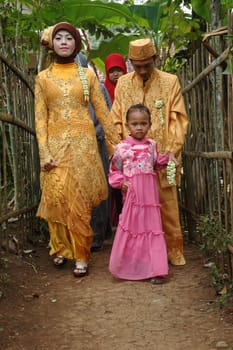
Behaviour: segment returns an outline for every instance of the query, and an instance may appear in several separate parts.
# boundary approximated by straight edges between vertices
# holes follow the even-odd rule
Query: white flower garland
[[[86,102],[89,102],[89,92],[87,80],[86,75],[84,71],[78,56],[78,70],[81,82],[82,82],[83,90],[84,94],[84,98]]]
[[[162,127],[164,124],[163,110],[162,109],[164,105],[164,103],[163,99],[159,98],[161,99],[157,99],[155,102],[155,107],[159,110],[160,124]]]
[[[175,161],[170,160],[167,165],[167,180],[170,185],[176,185],[176,179],[175,181],[176,173],[176,166],[174,162]]]

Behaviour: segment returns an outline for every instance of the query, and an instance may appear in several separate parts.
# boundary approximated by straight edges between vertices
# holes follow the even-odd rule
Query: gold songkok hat
[[[146,38],[144,39],[140,39],[132,41],[129,44],[129,56],[128,54],[129,59],[134,60],[145,60],[150,58],[156,55],[156,49],[153,43],[150,38]]]

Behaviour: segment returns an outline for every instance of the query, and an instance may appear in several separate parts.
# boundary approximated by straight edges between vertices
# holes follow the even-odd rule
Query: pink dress
[[[159,198],[156,180],[156,174],[154,169],[158,170],[166,165],[168,161],[168,154],[161,155],[157,153],[157,147],[155,142],[150,139],[137,140],[129,136],[117,145],[115,153],[111,161],[109,175],[109,182],[112,187],[116,188],[120,188],[123,181],[127,181],[129,184],[128,192],[123,196],[124,203],[122,212],[119,218],[119,222],[114,240],[110,257],[109,270],[115,276],[122,279],[133,280],[140,280],[158,276],[164,276],[168,274],[168,264],[166,246],[161,220]]]

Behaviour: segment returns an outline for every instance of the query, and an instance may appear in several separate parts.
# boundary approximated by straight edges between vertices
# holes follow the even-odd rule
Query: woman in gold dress
[[[110,156],[119,140],[113,125],[101,91],[98,79],[95,73],[75,62],[75,58],[81,47],[81,36],[74,26],[66,22],[62,22],[45,30],[42,37],[41,43],[52,50],[54,61],[48,68],[42,71],[37,75],[35,85],[35,110],[36,130],[39,149],[41,168],[41,198],[37,215],[48,222],[50,237],[50,253],[54,258],[53,263],[58,267],[62,266],[67,259],[72,259],[76,262],[73,272],[75,277],[85,276],[88,271],[88,265],[93,234],[90,224],[91,212],[101,201],[107,198],[107,184],[101,160],[99,155],[95,129],[88,110],[88,102],[90,101],[94,109],[95,113],[105,132],[106,142]]]

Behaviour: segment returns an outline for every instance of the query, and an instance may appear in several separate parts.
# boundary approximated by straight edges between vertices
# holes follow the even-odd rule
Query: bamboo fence
[[[0,54],[0,161],[0,247],[3,246],[8,249],[10,245],[9,242],[13,238],[23,246],[27,237],[38,229],[38,221],[35,217],[35,212],[37,207],[39,196],[39,169],[37,143],[36,142],[34,120],[34,99],[33,78],[26,77],[4,57]]]
[[[181,80],[187,111],[190,119],[189,128],[183,153],[183,171],[181,191],[179,192],[185,230],[188,234],[189,240],[204,244],[210,250],[215,250],[215,254],[210,257],[216,265],[218,270],[222,276],[228,276],[232,281],[233,257],[232,259],[233,249],[232,245],[233,239],[233,83],[232,47],[233,19],[233,11],[229,16],[229,27],[226,34],[224,30],[219,38],[211,38],[209,43],[203,42],[200,48],[190,58],[184,68],[181,76]],[[206,220],[205,233],[201,229],[201,220]],[[220,46],[222,53],[217,53]],[[227,248],[224,254],[224,243]],[[217,230],[219,237],[215,236]]]

